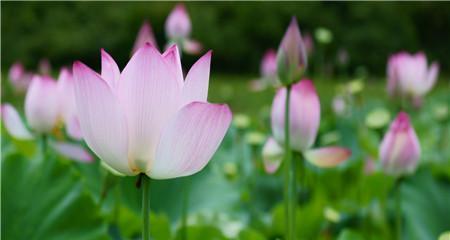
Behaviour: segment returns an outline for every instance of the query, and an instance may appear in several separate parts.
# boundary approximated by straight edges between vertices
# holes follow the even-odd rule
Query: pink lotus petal
[[[128,143],[126,119],[120,106],[109,85],[96,73],[80,62],[75,62],[73,68],[75,87],[75,95],[78,117],[84,139],[92,151],[103,160],[116,170],[127,175],[135,175],[134,171],[131,168],[128,161]]]
[[[292,86],[290,102],[290,119],[291,145],[292,149],[302,152],[312,146],[316,138],[320,120],[320,103],[313,84],[310,80],[303,80]],[[280,145],[283,145],[285,137],[284,131],[285,121],[285,117],[286,88],[278,90],[273,102],[271,116],[273,136]]]
[[[194,102],[182,108],[175,117],[171,120],[162,133],[156,154],[156,158],[149,166],[147,173],[150,177],[157,179],[164,179],[191,175],[199,171],[206,165],[218,148],[231,122],[232,116],[231,112],[227,105],[223,105]]]
[[[421,152],[419,140],[410,122],[409,117],[406,113],[400,112],[397,117],[392,123],[388,131],[381,142],[379,155],[381,160],[382,167],[386,173],[397,176],[414,172],[417,167]]]
[[[81,127],[79,123],[78,118],[74,116],[70,119],[67,120],[65,124],[66,124],[66,131],[68,135],[72,138],[77,140],[81,140],[83,136],[82,135]]]
[[[145,46],[146,43],[150,43],[157,48],[157,44],[150,22],[146,21],[144,21],[144,22],[140,29],[138,34],[133,48],[132,53],[133,54],[139,49],[144,46]]]
[[[181,104],[181,89],[176,79],[176,75],[166,61],[157,50],[149,44],[138,50],[128,63],[121,75],[118,91],[119,100],[125,110],[127,121],[129,141],[129,156],[138,170],[144,172],[155,153],[163,126],[175,115]]]
[[[16,62],[10,67],[9,74],[9,78],[10,82],[14,88],[14,90],[21,92],[25,91],[28,87],[31,81],[32,77],[30,73],[26,72],[24,67],[20,62]]]
[[[260,71],[261,75],[264,77],[272,77],[276,76],[277,72],[277,66],[276,51],[273,49],[268,49],[265,53],[261,62]]]
[[[205,55],[200,58],[191,68],[186,77],[183,90],[183,103],[187,104],[191,102],[196,101],[206,102],[207,100],[209,81],[210,67],[212,51],[208,51]]]
[[[179,83],[179,85],[181,89],[184,84],[184,79],[181,62],[179,49],[178,49],[177,45],[173,45],[167,49],[163,54],[164,59],[167,61],[167,64],[175,74],[177,79],[178,85]]]
[[[85,163],[89,163],[93,161],[93,158],[84,148],[77,144],[74,144],[66,142],[52,142],[51,145],[53,149],[54,149],[60,154],[70,159],[81,162]]]
[[[35,75],[32,81],[27,92],[25,100],[25,112],[27,121],[33,130],[40,133],[48,133],[55,127],[60,110],[60,105],[58,88],[56,82],[48,76],[41,76]]]
[[[28,140],[33,139],[33,136],[25,126],[17,111],[11,104],[7,103],[6,103],[2,105],[1,110],[2,120],[6,130],[7,130],[10,135],[17,139],[24,140]]]
[[[181,4],[177,4],[168,17],[165,24],[165,29],[167,37],[173,39],[182,38],[186,38],[190,35],[191,29],[191,23],[189,17],[189,16],[184,5],[185,4],[179,3]]]
[[[101,76],[111,87],[111,88],[115,90],[117,88],[119,79],[120,79],[120,71],[118,66],[112,57],[103,49],[101,49]]]
[[[281,164],[283,157],[284,153],[283,149],[273,138],[269,138],[265,144],[263,148],[263,153],[262,151],[263,158],[263,162],[265,171],[269,174],[271,174],[275,173]]]
[[[318,167],[327,168],[336,166],[349,158],[352,152],[348,149],[339,147],[324,147],[322,148],[308,150],[304,153],[305,159]]]
[[[436,83],[439,70],[439,64],[435,62],[433,62],[430,67],[427,73],[426,82],[424,85],[422,94],[426,94],[425,93],[430,91],[435,84]]]
[[[189,54],[194,55],[200,54],[203,49],[203,47],[201,43],[195,40],[189,39],[184,39],[182,46],[184,51]]]

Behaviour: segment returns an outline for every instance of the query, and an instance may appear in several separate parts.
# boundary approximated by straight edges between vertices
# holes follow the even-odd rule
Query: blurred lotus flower
[[[262,157],[263,155],[263,163],[265,171],[270,174],[274,173],[279,167],[281,163],[283,158],[284,152],[283,148],[271,137],[269,137],[263,148]]]
[[[304,33],[303,40],[304,44],[307,54],[307,56],[311,56],[313,51],[314,51],[314,41],[310,33],[306,33],[305,35]]]
[[[219,146],[231,122],[232,114],[227,105],[213,104],[207,103],[207,98],[211,53],[207,53],[194,64],[184,80],[177,46],[170,47],[162,56],[151,44],[147,44],[136,52],[121,73],[111,57],[101,59],[109,63],[102,63],[102,74],[98,74],[80,62],[75,62],[73,68],[75,80],[75,96],[78,115],[84,138],[90,148],[107,164],[124,175],[135,175],[142,172],[155,179],[165,179],[191,175],[199,171],[205,166]]]
[[[21,92],[25,91],[28,87],[31,81],[32,75],[25,70],[24,66],[20,62],[16,62],[10,67],[9,74],[9,78],[10,82],[15,90]]]
[[[343,96],[335,96],[333,99],[332,104],[332,108],[336,115],[340,115],[341,116],[345,114],[347,107],[347,105],[345,100]]]
[[[296,19],[292,18],[291,22],[283,38],[278,50],[277,57],[277,70],[279,79],[284,85],[288,85],[299,81],[301,77],[305,71],[307,66],[307,55],[306,51],[300,32]]]
[[[259,79],[253,80],[250,83],[250,89],[254,91],[260,91],[266,89],[267,86],[271,85],[275,87],[280,84],[279,83],[277,77],[277,58],[275,50],[271,49],[270,49],[265,52],[265,53],[261,61],[260,70],[261,77]]]
[[[346,160],[351,154],[350,150],[339,147],[326,147],[315,149],[310,149],[315,141],[320,121],[320,103],[313,84],[311,80],[306,79],[292,85],[290,103],[290,134],[291,139],[290,143],[293,150],[303,153],[306,160],[319,167],[332,167]],[[284,116],[285,110],[286,88],[282,88],[277,92],[272,105],[271,122],[272,120],[272,132],[276,143],[280,146],[284,146],[284,129],[285,125]],[[269,149],[274,149],[272,140],[270,142]]]
[[[411,97],[421,97],[431,90],[437,79],[439,69],[439,65],[434,61],[429,68],[427,65],[427,60],[425,54],[421,52],[414,55],[405,52],[401,52],[391,56],[388,61],[387,71],[388,79],[387,89],[389,94],[393,96],[398,94],[402,96]]]
[[[165,28],[166,34],[169,40],[169,45],[174,44],[181,46],[182,50],[190,54],[199,54],[203,48],[200,42],[190,39],[191,29],[191,22],[188,13],[184,4],[178,3],[169,15],[167,19],[165,24]]]
[[[147,43],[149,43],[156,47],[158,46],[151,26],[149,21],[144,21],[139,31],[133,48],[132,53],[133,54]]]
[[[50,75],[51,73],[51,65],[49,60],[45,58],[44,58],[39,61],[38,71],[39,69],[39,74],[44,75]]]
[[[397,176],[414,172],[417,166],[420,156],[420,146],[419,141],[413,127],[410,122],[409,116],[405,112],[400,112],[396,118],[392,123],[388,131],[385,135],[381,143],[379,156],[380,156],[382,167],[386,173]]]
[[[31,140],[35,138],[35,137],[26,127],[21,119],[20,115],[14,107],[8,103],[6,103],[1,106],[1,112],[3,124],[8,133],[13,137],[20,140]],[[50,146],[60,154],[68,158],[82,162],[91,162],[93,159],[91,155],[83,148],[77,144],[70,143],[66,142],[50,142]]]

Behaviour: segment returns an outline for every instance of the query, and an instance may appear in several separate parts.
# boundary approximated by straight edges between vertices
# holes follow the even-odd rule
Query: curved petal
[[[103,49],[101,49],[101,77],[108,82],[108,84],[113,88],[111,89],[116,89],[117,87],[118,82],[120,78],[120,72],[119,68],[117,64],[111,56]]]
[[[139,170],[143,172],[147,169],[147,165],[154,157],[156,149],[163,126],[174,116],[180,107],[181,89],[178,84],[175,75],[159,52],[150,44],[146,44],[143,48],[139,49],[129,62],[122,72],[118,90],[120,102],[123,106],[126,112],[129,141],[129,156]]]
[[[66,124],[66,131],[68,135],[72,138],[77,140],[81,140],[82,138],[82,133],[80,125],[77,117],[72,117],[72,118],[67,120],[65,124]]]
[[[153,32],[151,27],[150,22],[146,21],[145,20],[139,31],[133,48],[132,53],[133,54],[136,52],[147,43],[151,43],[153,45],[157,48],[157,43]]]
[[[427,73],[426,85],[425,83],[425,85],[423,94],[431,90],[431,89],[434,85],[436,83],[439,70],[439,64],[435,62],[433,62],[430,67]]]
[[[80,62],[75,62],[73,68],[75,87],[75,97],[79,122],[81,127],[84,139],[93,152],[112,167],[123,174],[130,175],[134,174],[128,163],[128,142],[126,121],[118,102],[108,84],[96,73]]]
[[[39,76],[34,76],[26,95],[25,102],[25,113],[27,121],[31,128],[37,132],[42,133],[48,133],[55,127],[60,111],[61,104],[59,99],[59,93],[56,81],[47,76]]]
[[[268,139],[263,148],[263,153],[262,151],[263,158],[263,162],[264,168],[267,173],[271,174],[275,173],[281,164],[281,163],[283,159],[284,152],[282,147],[272,138],[272,137]]]
[[[227,105],[212,104],[206,103],[194,102],[187,105],[180,110],[176,116],[166,127],[162,134],[156,153],[156,159],[150,165],[146,173],[150,177],[158,179],[165,179],[191,175],[199,171],[206,165],[218,148],[227,131],[232,119],[231,111]]]
[[[28,140],[33,139],[33,135],[30,132],[25,126],[20,117],[17,111],[11,104],[7,103],[2,105],[1,110],[2,120],[4,125],[6,129],[10,135],[17,139],[24,140]]]
[[[207,100],[209,81],[210,67],[212,51],[208,51],[205,55],[200,58],[191,68],[188,74],[187,74],[183,89],[183,103],[186,104],[196,101],[206,102]]]
[[[93,161],[93,157],[82,147],[80,145],[66,142],[52,142],[51,145],[53,149],[54,149],[60,154],[70,159],[81,162],[88,163]]]
[[[311,163],[319,167],[326,168],[333,167],[341,163],[349,158],[351,154],[350,150],[346,148],[336,147],[325,147],[321,148],[308,150],[304,153],[305,159]]]
[[[182,87],[183,86],[184,78],[182,70],[181,60],[178,47],[175,44],[170,47],[163,53],[163,57],[167,62],[168,65],[175,74],[176,76],[177,81],[180,87]]]

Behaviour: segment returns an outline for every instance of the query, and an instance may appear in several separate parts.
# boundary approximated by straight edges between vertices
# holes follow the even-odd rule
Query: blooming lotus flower
[[[177,4],[168,17],[165,24],[165,29],[167,37],[169,41],[168,47],[174,44],[181,46],[182,50],[190,54],[199,54],[203,47],[200,42],[190,39],[191,29],[191,22],[187,11],[185,5],[180,3],[181,4]]]
[[[151,27],[150,22],[146,21],[145,20],[139,31],[133,48],[132,53],[133,54],[147,43],[149,43],[156,47],[157,45],[157,43],[153,32]]]
[[[35,135],[30,132],[23,123],[19,114],[15,108],[9,103],[6,103],[1,106],[1,112],[3,124],[8,133],[15,138],[21,140],[31,140],[35,138]],[[82,162],[90,162],[93,160],[91,155],[85,150],[77,144],[70,143],[66,142],[55,141],[51,141],[50,146],[60,154],[71,159]]]
[[[414,172],[417,167],[421,152],[419,140],[410,121],[408,114],[404,112],[400,112],[396,118],[392,123],[388,131],[385,135],[381,143],[379,156],[380,156],[382,167],[386,173],[397,176]]]
[[[184,80],[177,46],[170,47],[164,54],[160,54],[153,46],[147,44],[136,52],[121,73],[112,58],[104,52],[102,56],[102,68],[101,76],[80,62],[75,62],[73,68],[75,80],[75,96],[78,115],[84,138],[89,147],[108,165],[124,175],[135,175],[142,172],[155,179],[165,179],[191,175],[199,171],[205,166],[219,146],[231,122],[231,112],[227,105],[213,104],[207,102],[207,97],[211,52],[207,53],[194,64]]]
[[[278,76],[281,82],[286,85],[299,81],[305,70],[307,66],[307,55],[306,51],[300,32],[296,19],[292,18],[291,22],[283,38],[278,50],[277,57],[277,64]]]
[[[292,85],[290,100],[290,119],[289,123],[291,149],[303,153],[306,160],[319,167],[330,167],[335,166],[347,159],[351,154],[350,150],[339,147],[326,147],[315,149],[310,149],[315,141],[320,121],[320,103],[313,84],[311,80],[306,79]],[[285,137],[284,135],[285,123],[285,112],[286,88],[282,88],[277,93],[273,102],[271,116],[273,139],[269,139],[263,149],[264,162],[269,173],[275,171],[279,164],[277,161],[281,161],[283,154],[282,154]]]
[[[16,62],[10,67],[9,74],[9,78],[10,82],[16,91],[22,92],[25,91],[28,87],[31,81],[32,75],[25,70],[24,66],[20,62]]]
[[[388,65],[387,69],[388,79],[387,89],[389,94],[392,96],[398,94],[404,96],[416,98],[424,96],[432,88],[436,81],[439,69],[439,65],[434,61],[429,68],[427,65],[427,60],[425,54],[421,52],[414,55],[405,52],[401,52],[391,56],[388,61]]]

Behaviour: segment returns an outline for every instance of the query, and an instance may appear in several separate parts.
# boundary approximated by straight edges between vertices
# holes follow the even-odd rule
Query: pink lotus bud
[[[165,24],[165,28],[166,34],[168,38],[173,39],[188,38],[190,34],[191,30],[191,24],[189,16],[184,5],[185,4],[180,3],[178,4],[177,4],[168,17]]]
[[[272,78],[276,76],[277,72],[277,59],[275,50],[271,49],[270,49],[266,51],[261,62],[260,72],[263,77],[268,77]]]
[[[416,134],[410,122],[409,116],[405,112],[400,112],[397,117],[392,123],[389,130],[385,135],[381,143],[379,156],[380,156],[382,167],[386,173],[397,176],[414,172],[418,163],[420,155],[420,145]]]
[[[306,51],[300,32],[296,19],[292,17],[292,20],[283,38],[278,50],[277,57],[277,66],[278,76],[281,82],[286,85],[299,81],[306,69],[307,65],[307,55]]]
[[[207,103],[207,98],[211,55],[210,51],[193,64],[185,79],[182,72],[180,57],[176,46],[170,48],[162,54],[150,44],[146,44],[134,54],[122,72],[119,72],[113,59],[109,57],[101,58],[108,64],[102,64],[102,75],[98,74],[80,62],[74,62],[73,69],[75,84],[75,95],[78,117],[84,139],[93,152],[101,158],[108,166],[125,175],[133,175],[144,173],[154,179],[165,179],[191,175],[201,170],[208,162],[218,148],[231,122],[232,115],[228,105]],[[117,84],[112,83],[119,77]]]
[[[418,53],[414,55],[405,52],[401,52],[391,56],[388,61],[387,73],[388,75],[388,81],[387,88],[388,92],[391,96],[397,94],[410,97],[419,97],[424,95],[431,90],[437,79],[439,68],[438,63],[432,63],[430,67],[427,66],[427,61],[426,56],[422,53]]]
[[[133,48],[132,53],[133,54],[140,48],[144,46],[146,43],[150,43],[151,44],[157,48],[157,43],[149,21],[144,21],[139,31]]]
[[[48,133],[55,127],[60,109],[60,104],[58,91],[56,82],[48,76],[43,76],[35,75],[32,80],[27,92],[25,100],[25,114],[29,124],[31,128],[37,132],[42,133]]]
[[[314,86],[311,80],[303,80],[292,86],[290,101],[290,121],[291,145],[292,149],[296,150],[301,152],[311,147],[315,141],[320,121],[320,103]],[[272,105],[271,119],[272,123],[272,130],[275,140],[281,145],[283,145],[285,137],[284,131],[285,115],[286,88],[282,88],[277,92]]]
[[[28,87],[30,83],[31,79],[31,74],[27,73],[24,68],[22,64],[20,62],[16,62],[10,67],[9,74],[9,78],[10,82],[14,88],[16,90],[21,92],[26,90]]]

